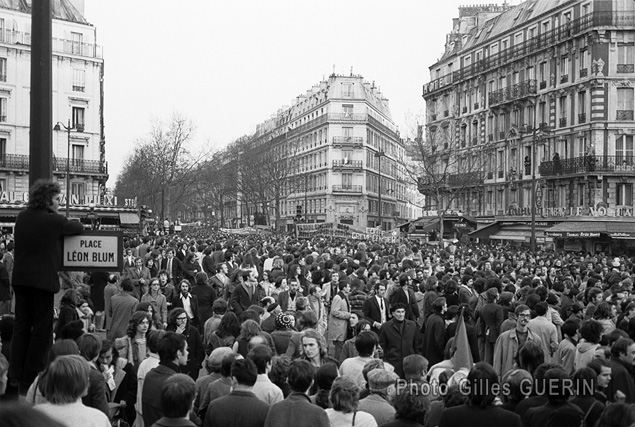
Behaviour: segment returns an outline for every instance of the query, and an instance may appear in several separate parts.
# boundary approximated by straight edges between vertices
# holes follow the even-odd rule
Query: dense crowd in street
[[[63,297],[55,312],[54,340],[45,366],[23,390],[10,388],[2,403],[4,417],[25,418],[49,417],[63,425],[107,426],[118,420],[137,426],[199,425],[206,426],[461,426],[629,426],[635,423],[635,296],[633,292],[633,259],[617,256],[542,251],[532,254],[527,249],[460,242],[442,247],[405,241],[401,243],[370,242],[324,237],[300,239],[287,235],[238,236],[201,229],[180,233],[126,239],[122,272],[62,273]],[[0,321],[4,355],[10,356],[13,316],[5,314]],[[6,404],[17,391],[31,408]],[[2,357],[0,367],[6,387],[7,360]]]

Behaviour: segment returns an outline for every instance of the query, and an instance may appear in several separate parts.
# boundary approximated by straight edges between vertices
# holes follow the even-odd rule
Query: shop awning
[[[519,241],[525,241],[528,235],[526,231],[502,230],[489,236],[490,239],[502,240]]]
[[[557,224],[545,231],[545,235],[557,238],[595,238],[599,237],[603,234],[616,239],[635,239],[635,222],[613,221],[569,221]]]
[[[501,226],[501,222],[494,222],[486,226],[471,232],[467,235],[471,238],[475,238],[488,239],[491,235],[496,233],[500,230]]]
[[[127,225],[138,225],[140,220],[138,215],[137,213],[121,212],[119,213],[120,223],[122,226]]]

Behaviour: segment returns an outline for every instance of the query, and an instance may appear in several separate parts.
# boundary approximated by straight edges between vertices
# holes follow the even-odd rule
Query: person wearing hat
[[[295,318],[292,314],[278,313],[275,318],[276,328],[271,334],[276,350],[276,354],[286,354],[290,338],[294,331],[295,322]]]
[[[278,303],[273,303],[267,307],[266,311],[269,315],[263,320],[262,319],[261,328],[262,330],[270,334],[276,329],[276,318],[278,314],[282,313],[282,310]]]
[[[228,347],[220,347],[213,350],[205,361],[204,366],[208,372],[208,375],[198,378],[195,384],[196,396],[193,408],[194,413],[198,413],[201,399],[209,384],[222,377],[221,373],[222,361],[225,356],[233,353],[232,349]]]
[[[407,356],[415,353],[416,325],[414,321],[406,319],[406,306],[402,302],[391,306],[392,315],[392,319],[381,325],[379,343],[384,352],[384,361],[389,363],[394,366],[395,372],[402,378],[404,374],[403,369],[403,359]]]
[[[397,383],[399,377],[393,372],[389,372],[384,369],[374,369],[368,373],[368,381],[370,394],[365,398],[360,400],[358,406],[358,410],[369,413],[374,417],[379,426],[394,420],[396,410],[391,403],[395,396]]]

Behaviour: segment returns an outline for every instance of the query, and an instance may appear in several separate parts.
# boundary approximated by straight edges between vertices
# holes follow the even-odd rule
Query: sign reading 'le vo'
[[[79,270],[92,270],[115,271],[121,270],[123,262],[123,233],[116,231],[86,231],[83,235],[65,236],[63,244],[62,258],[62,270],[72,271]]]

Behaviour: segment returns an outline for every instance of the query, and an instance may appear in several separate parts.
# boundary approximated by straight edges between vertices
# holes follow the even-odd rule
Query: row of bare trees
[[[147,135],[135,141],[132,153],[126,158],[123,169],[116,181],[115,192],[120,198],[137,198],[138,205],[148,205],[158,217],[171,219],[202,218],[207,222],[223,227],[228,225],[227,216],[245,217],[249,224],[250,215],[259,218],[261,223],[279,228],[282,217],[280,203],[295,188],[299,169],[295,155],[297,143],[287,140],[287,133],[264,135],[258,134],[241,136],[221,151],[209,146],[196,152],[192,148],[195,125],[191,120],[176,112],[166,121],[154,120]],[[269,217],[275,217],[275,224],[270,222]]]

